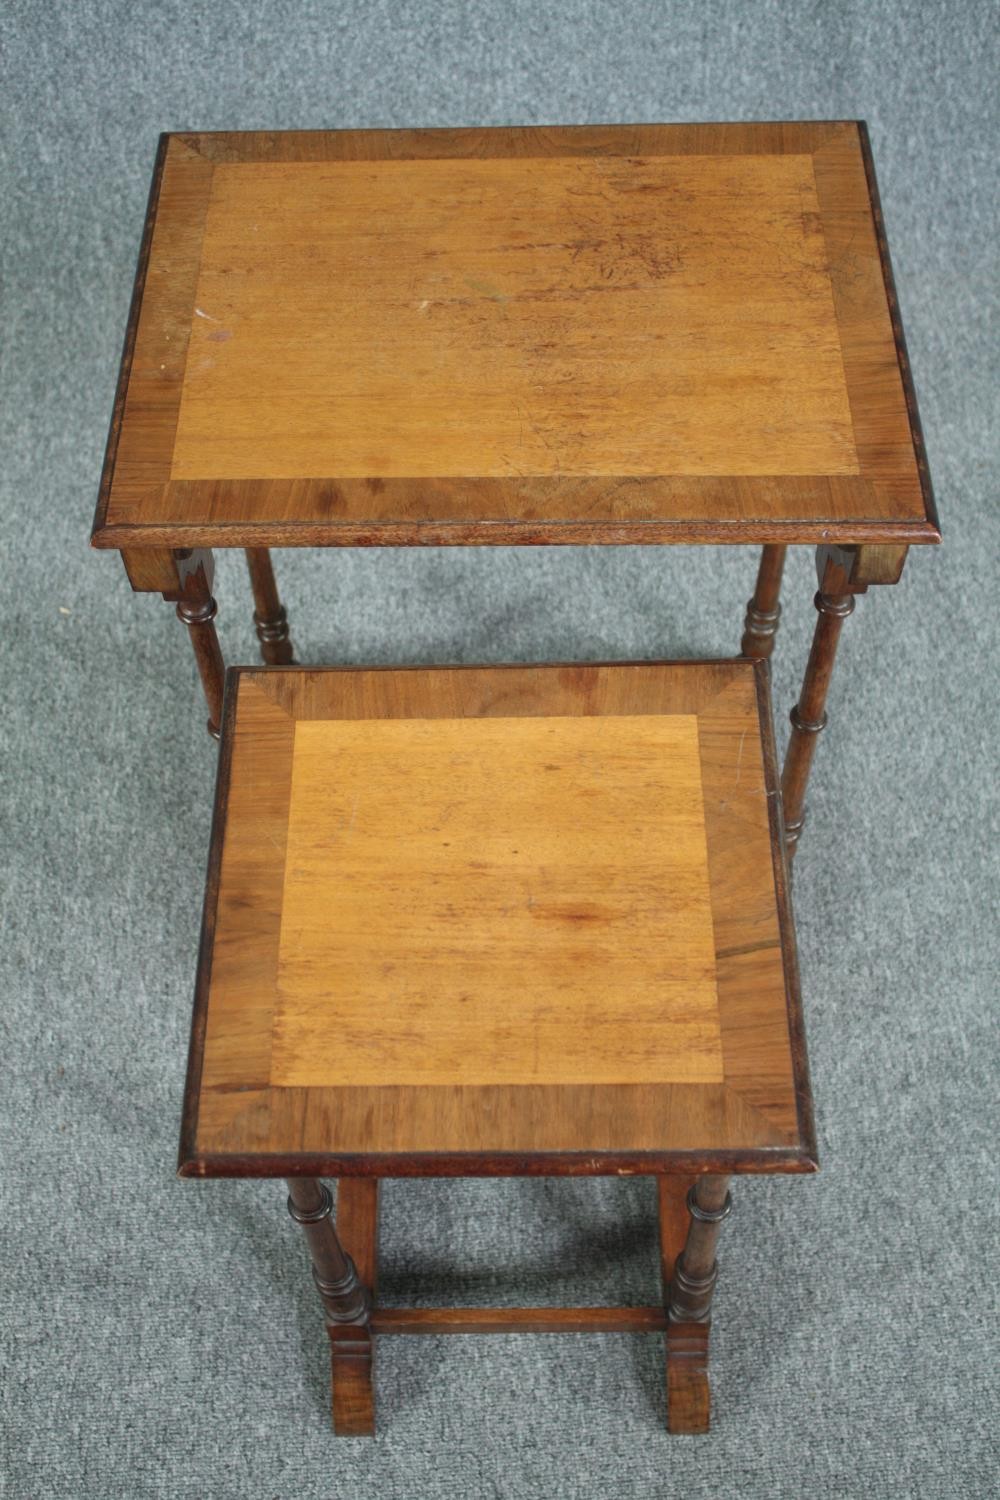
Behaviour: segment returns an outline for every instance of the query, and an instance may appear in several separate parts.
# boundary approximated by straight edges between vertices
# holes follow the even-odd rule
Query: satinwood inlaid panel
[[[352,1172],[663,1170],[702,1157],[756,1170],[808,1170],[812,1146],[763,669],[744,662],[610,666],[233,672],[230,681],[182,1153],[182,1171],[215,1174],[293,1170]]]
[[[299,722],[295,730],[270,1079],[279,1086],[722,1082],[722,1064],[696,716],[324,721]],[[669,967],[650,961],[656,952],[670,955]]]
[[[854,123],[776,126],[197,135],[166,137],[151,214],[150,237],[95,530],[97,545],[756,540],[915,541],[937,539],[863,135]]]
[[[171,471],[172,480],[576,476],[858,474],[858,465],[811,158],[798,156],[631,159],[560,158],[218,165],[214,173]]]

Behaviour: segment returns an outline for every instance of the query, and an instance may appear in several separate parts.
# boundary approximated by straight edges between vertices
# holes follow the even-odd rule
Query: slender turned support
[[[699,1178],[689,1190],[686,1200],[690,1218],[685,1246],[675,1265],[670,1287],[668,1310],[671,1319],[680,1322],[704,1322],[709,1320],[712,1296],[717,1275],[715,1251],[720,1225],[732,1212],[728,1176],[705,1176]]]
[[[716,1244],[720,1227],[731,1211],[728,1176],[707,1176],[698,1178],[686,1195],[690,1218],[685,1245],[674,1266],[668,1296],[667,1364],[668,1428],[673,1433],[704,1433],[710,1429],[710,1390],[708,1378],[708,1358],[711,1303],[717,1275]]]
[[[741,644],[741,655],[753,659],[769,659],[773,650],[781,613],[780,592],[787,546],[770,544],[763,546],[754,594],[748,603],[744,633]]]
[[[217,608],[212,592],[214,561],[211,551],[206,549],[126,548],[120,553],[132,590],[142,593],[160,593],[166,601],[176,603],[178,616],[188,627],[209,711],[208,730],[217,740],[220,736],[225,668],[214,625]]]
[[[249,548],[245,551],[255,606],[254,619],[262,660],[269,665],[286,665],[293,663],[293,647],[290,639],[286,611],[279,599],[269,550],[265,548]]]
[[[200,551],[177,555],[180,588],[177,594],[177,616],[187,626],[209,711],[208,730],[215,739],[220,738],[225,668],[214,622],[217,612],[217,605],[211,591],[214,574],[214,564],[211,552]]]
[[[794,856],[803,827],[805,812],[804,799],[818,736],[827,724],[825,704],[835,661],[836,650],[844,620],[854,611],[854,599],[850,593],[828,594],[819,591],[814,601],[818,617],[799,701],[790,713],[792,727],[782,775],[782,794],[786,835],[786,851],[790,861]]]
[[[370,1325],[371,1300],[351,1258],[341,1246],[331,1217],[332,1199],[327,1186],[313,1178],[288,1178],[288,1212],[305,1231],[313,1264],[313,1277],[322,1302],[331,1346],[332,1408],[334,1430],[340,1435],[372,1435],[374,1431],[374,1409],[372,1379],[372,1339]]]
[[[907,546],[870,544],[855,546],[820,546],[815,554],[819,590],[814,601],[819,615],[799,701],[791,713],[792,728],[782,776],[782,796],[786,834],[786,850],[789,861],[794,857],[803,826],[805,794],[818,735],[827,724],[825,705],[843,621],[854,611],[854,595],[864,593],[873,584],[896,584],[901,577],[908,551]]]

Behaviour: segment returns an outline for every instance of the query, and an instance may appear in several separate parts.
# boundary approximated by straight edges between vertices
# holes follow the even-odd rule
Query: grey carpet
[[[996,984],[995,530],[990,528],[996,409],[990,357],[997,240],[994,8],[990,4],[742,3],[286,4],[10,0],[3,15],[3,520],[7,547],[3,693],[5,921],[3,1003],[0,1493],[14,1497],[383,1497],[938,1496],[953,1500],[996,1494],[993,1009]],[[797,878],[797,914],[823,1170],[814,1180],[741,1183],[726,1239],[714,1337],[715,1428],[709,1439],[669,1439],[663,1430],[661,1349],[651,1337],[384,1340],[379,1354],[379,1439],[337,1443],[328,1430],[325,1340],[299,1245],[274,1185],[182,1185],[173,1174],[214,758],[185,640],[162,601],[131,596],[116,559],[86,547],[148,179],[159,129],[856,116],[869,119],[947,542],[913,558],[901,587],[864,598],[845,635]],[[573,550],[283,554],[279,570],[303,659],[365,663],[732,652],[755,563],[745,551]],[[391,1184],[385,1195],[386,1284],[399,1295],[581,1301],[656,1294],[651,1185],[637,1181],[444,1183]],[[811,562],[803,552],[791,563],[775,701],[791,703],[811,628]],[[223,645],[234,659],[252,658],[241,560],[220,562]]]

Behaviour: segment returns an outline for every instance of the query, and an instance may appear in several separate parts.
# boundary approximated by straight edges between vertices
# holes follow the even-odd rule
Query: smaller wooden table
[[[731,1173],[812,1172],[816,1164],[765,663],[730,661],[615,665],[362,670],[236,669],[229,677],[180,1159],[182,1176],[286,1177],[291,1215],[306,1229],[331,1338],[334,1424],[341,1433],[373,1432],[372,1341],[377,1334],[433,1332],[665,1330],[670,1428],[679,1432],[708,1427],[707,1342],[718,1227],[728,1211]],[[378,1179],[399,1175],[654,1174],[659,1180],[664,1302],[645,1307],[415,1310],[381,1306],[376,1287]],[[336,1229],[323,1176],[340,1178]]]

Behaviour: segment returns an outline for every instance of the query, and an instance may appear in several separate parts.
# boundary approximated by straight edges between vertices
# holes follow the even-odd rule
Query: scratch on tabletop
[[[738,750],[735,780],[735,785],[738,785],[740,780],[742,760],[744,747],[747,732],[745,729],[741,735]]]

